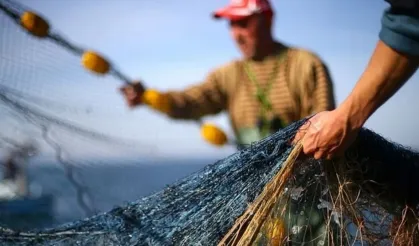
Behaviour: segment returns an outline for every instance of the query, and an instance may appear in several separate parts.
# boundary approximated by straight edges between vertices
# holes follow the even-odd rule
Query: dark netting
[[[2,235],[3,245],[187,245],[216,245],[222,240],[223,245],[286,245],[291,242],[295,245],[321,245],[391,245],[394,241],[396,245],[418,245],[417,218],[419,196],[415,188],[419,187],[419,154],[387,141],[369,130],[362,130],[356,142],[348,151],[345,158],[331,162],[319,161],[299,155],[301,148],[289,144],[301,122],[297,122],[284,130],[246,149],[208,166],[159,192],[141,199],[130,204],[90,218],[43,231],[15,232],[4,229]]]
[[[418,221],[419,203],[419,154],[389,141],[366,129],[361,130],[356,141],[342,158],[331,161],[318,161],[301,155],[301,144],[290,144],[298,128],[306,121],[302,120],[271,136],[224,159],[209,165],[160,191],[123,206],[87,218],[48,229],[18,231],[4,228],[0,231],[1,245],[256,245],[419,245]],[[52,81],[36,82],[38,69],[31,66],[54,67],[54,63],[37,65],[32,62],[22,63],[31,53],[33,57],[43,56],[47,58],[58,54],[48,53],[49,49],[43,49],[46,53],[30,52],[32,45],[26,45],[28,53],[20,52],[8,53],[10,47],[3,46],[1,55],[0,94],[2,113],[7,116],[8,125],[24,124],[34,126],[40,136],[57,152],[57,159],[67,167],[72,166],[71,160],[63,159],[66,141],[74,141],[100,151],[106,151],[106,146],[128,148],[128,143],[64,120],[60,112],[81,112],[67,107],[64,96],[48,97],[51,102],[35,96],[44,94],[43,83],[49,83],[48,88],[61,85]],[[9,1],[0,0],[2,32],[12,35],[24,35],[14,21],[18,21],[25,9]],[[14,140],[1,135],[2,146],[16,145]],[[62,44],[77,54],[84,52],[60,39]],[[119,72],[112,72],[118,79],[125,80]],[[47,73],[53,75],[61,67],[56,67]],[[29,81],[34,81],[38,86],[27,87]],[[59,40],[55,34],[50,34],[51,40]],[[25,74],[32,75],[24,79]],[[35,45],[42,45],[39,40]]]

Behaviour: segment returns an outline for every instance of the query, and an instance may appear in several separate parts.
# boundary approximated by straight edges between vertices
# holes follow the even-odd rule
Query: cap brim
[[[240,10],[236,8],[228,7],[226,7],[213,12],[212,17],[215,19],[219,19],[236,20],[240,20],[248,17],[252,15],[250,14],[236,14],[241,11]]]

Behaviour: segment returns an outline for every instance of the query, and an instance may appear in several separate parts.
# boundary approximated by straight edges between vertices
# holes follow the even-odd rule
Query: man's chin
[[[247,52],[243,52],[242,50],[242,54],[245,60],[246,59],[254,59],[255,58],[255,54],[253,53]]]

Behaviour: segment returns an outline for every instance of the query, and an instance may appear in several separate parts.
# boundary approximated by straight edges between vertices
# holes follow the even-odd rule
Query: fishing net
[[[9,154],[27,145],[35,147],[45,160],[61,169],[69,182],[68,186],[75,189],[75,206],[81,207],[77,217],[90,216],[98,211],[95,200],[106,198],[106,194],[91,191],[84,181],[84,170],[88,167],[110,164],[122,156],[128,161],[144,154],[153,154],[156,150],[153,146],[135,141],[126,137],[116,137],[124,134],[123,129],[110,134],[104,129],[109,129],[109,124],[122,123],[127,121],[120,112],[124,112],[124,108],[118,108],[112,105],[106,105],[103,100],[110,97],[109,90],[115,92],[115,84],[128,80],[114,68],[111,72],[112,76],[99,76],[83,69],[80,63],[80,56],[84,51],[51,30],[48,37],[39,37],[25,30],[21,24],[21,17],[29,9],[15,2],[1,0],[0,5],[0,128],[0,165]],[[140,164],[142,159],[135,159],[135,164]],[[114,120],[110,123],[109,118],[122,120]],[[101,155],[108,158],[98,159]],[[30,162],[29,169],[34,166]],[[35,155],[30,161],[39,156]],[[50,177],[52,183],[55,178]],[[5,213],[1,212],[1,219]],[[81,94],[90,95],[85,97]]]
[[[302,155],[300,143],[290,144],[297,130],[308,121],[304,119],[220,161],[213,163],[159,191],[123,206],[77,221],[60,225],[50,229],[20,231],[3,228],[0,233],[1,245],[314,245],[419,245],[418,223],[419,199],[419,153],[389,141],[367,129],[362,129],[354,143],[343,156],[332,161],[318,160]],[[73,133],[77,133],[92,141],[96,140],[105,143],[118,141],[63,121],[57,121],[58,117],[48,117],[32,104],[26,104],[21,100],[24,96],[14,96],[12,88],[5,86],[0,96],[12,118],[26,117],[40,123],[41,134],[54,126],[59,126]],[[11,34],[19,27],[9,20],[18,20],[24,10],[8,1],[1,0],[1,21]],[[2,75],[2,86],[11,84],[5,82]],[[6,58],[2,53],[2,68]],[[21,69],[30,69],[29,65]],[[11,72],[12,79],[15,72]]]
[[[395,144],[366,129],[361,131],[357,140],[342,159],[334,161],[319,161],[300,155],[301,146],[289,144],[296,130],[305,121],[300,121],[250,147],[208,166],[197,172],[152,195],[143,198],[129,204],[81,221],[65,224],[49,230],[26,232],[3,230],[2,235],[3,245],[175,245],[303,245],[346,245],[418,245],[417,217],[419,196],[415,188],[419,187],[418,154]]]

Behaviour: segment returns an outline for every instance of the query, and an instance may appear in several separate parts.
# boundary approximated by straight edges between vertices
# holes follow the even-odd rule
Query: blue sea
[[[205,159],[201,160],[192,160],[160,161],[147,164],[97,165],[74,167],[75,176],[77,181],[85,186],[91,197],[91,204],[97,213],[105,212],[110,210],[117,206],[122,206],[128,202],[132,202],[140,198],[151,194],[165,188],[166,186],[203,168],[203,167],[216,161],[213,159]],[[31,185],[31,189],[33,193],[40,193],[41,189],[43,194],[51,194],[54,198],[53,220],[38,225],[35,223],[30,228],[38,229],[57,225],[81,219],[86,218],[86,213],[78,203],[76,189],[68,179],[64,168],[58,164],[48,164],[46,165],[34,165],[28,167],[28,171],[31,182],[36,185]]]

